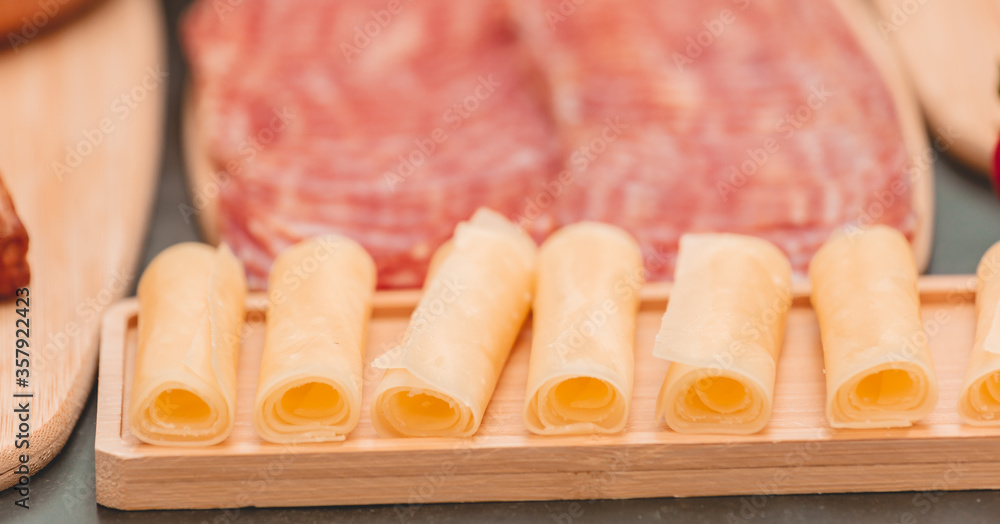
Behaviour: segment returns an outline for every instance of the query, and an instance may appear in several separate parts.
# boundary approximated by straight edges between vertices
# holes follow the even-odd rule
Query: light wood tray
[[[923,316],[939,380],[940,402],[933,413],[913,428],[886,430],[831,430],[824,417],[825,384],[817,322],[804,289],[797,289],[778,370],[773,416],[766,430],[753,436],[699,436],[676,434],[654,420],[655,398],[668,364],[650,355],[669,293],[669,284],[655,284],[644,288],[636,339],[636,381],[629,422],[624,434],[598,437],[534,436],[524,430],[522,415],[531,327],[526,325],[508,361],[478,434],[470,439],[383,439],[376,437],[368,415],[369,402],[381,372],[366,366],[361,423],[345,442],[283,446],[260,441],[252,429],[251,412],[264,333],[263,316],[264,297],[257,295],[248,299],[248,328],[240,358],[236,428],[223,444],[201,449],[158,447],[141,443],[128,432],[127,410],[136,345],[137,302],[132,298],[119,303],[106,314],[102,333],[96,447],[98,503],[123,509],[375,504],[716,495],[1000,488],[1000,430],[961,425],[955,406],[974,336],[974,278],[970,276],[923,277],[920,282]],[[387,350],[405,329],[418,292],[378,292],[370,329],[366,363]]]

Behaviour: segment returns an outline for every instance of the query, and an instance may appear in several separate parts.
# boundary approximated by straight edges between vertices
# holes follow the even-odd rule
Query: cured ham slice
[[[810,264],[811,300],[819,321],[823,348],[827,389],[826,412],[830,426],[837,428],[874,428],[907,427],[928,414],[936,405],[938,397],[937,381],[921,318],[916,266],[905,237],[885,225],[867,229],[838,231],[821,249]]]
[[[562,0],[523,0],[516,12],[524,41],[550,86],[550,102],[567,153],[558,188],[561,192],[556,205],[559,221],[597,220],[619,225],[637,237],[655,279],[672,275],[680,236],[689,232],[729,232],[762,237],[784,250],[796,271],[803,273],[812,255],[837,227],[851,223],[885,223],[911,235],[914,225],[905,144],[894,101],[875,66],[856,41],[848,25],[830,1],[789,2],[780,0],[659,0],[566,2]]]
[[[148,444],[179,446],[207,446],[226,440],[234,425],[236,414],[236,371],[247,286],[240,263],[225,244],[216,249],[199,243],[182,243],[163,250],[148,266],[139,283],[137,292],[140,305],[138,347],[129,409],[129,422],[132,434]]]
[[[791,303],[791,267],[786,257],[773,245],[758,238],[729,234],[690,234],[682,237],[675,283],[654,349],[654,356],[672,361],[657,400],[657,419],[663,419],[673,431],[686,433],[749,434],[758,432],[766,427],[772,411],[777,363],[781,350],[787,316]]]
[[[982,257],[977,270],[977,294],[976,299],[977,319],[975,340],[965,378],[962,385],[958,409],[959,414],[965,423],[975,425],[1000,425],[1000,338],[1000,317],[998,317],[998,302],[1000,302],[1000,242],[992,246]]]
[[[485,208],[477,211],[471,219],[457,226],[453,240],[446,245],[425,285],[423,294],[403,338],[402,344],[377,360],[376,365],[387,370],[377,387],[371,405],[371,417],[376,432],[383,437],[471,436],[477,431],[502,370],[531,305],[535,274],[536,246],[531,238],[496,212]]]
[[[360,418],[362,385],[362,363],[367,328],[375,286],[375,266],[370,256],[356,242],[341,236],[329,235],[300,242],[283,252],[276,260],[269,277],[267,327],[254,408],[254,428],[264,440],[280,443],[339,441],[355,428]]]
[[[262,287],[273,257],[298,240],[326,233],[339,233],[359,241],[377,261],[380,287],[420,287],[430,256],[450,236],[454,226],[484,205],[506,215],[520,215],[530,196],[557,170],[557,141],[542,97],[536,93],[530,63],[522,57],[503,0],[392,2],[381,0],[348,0],[320,3],[302,0],[258,0],[230,8],[209,0],[197,2],[184,23],[183,38],[190,56],[199,115],[209,157],[219,173],[211,187],[194,188],[194,195],[219,193],[221,236],[245,263],[253,287]],[[540,232],[550,226],[535,222]]]
[[[576,434],[615,433],[624,430],[631,402],[634,373],[634,337],[640,286],[643,280],[643,264],[639,247],[631,236],[618,228],[601,223],[586,222],[564,227],[545,242],[539,252],[537,287],[533,307],[533,334],[523,421],[529,430],[538,434]]]

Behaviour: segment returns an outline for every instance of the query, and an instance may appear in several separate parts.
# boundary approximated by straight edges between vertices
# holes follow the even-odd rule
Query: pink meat
[[[556,226],[586,218],[623,226],[639,239],[654,278],[670,278],[680,237],[684,232],[728,231],[765,237],[786,251],[800,273],[833,229],[846,224],[886,223],[912,235],[914,225],[905,146],[892,98],[875,67],[829,1],[733,0],[476,0],[343,0],[335,2],[256,0],[236,5],[200,0],[189,15],[183,30],[213,164],[231,174],[221,191],[221,233],[246,264],[252,282],[260,287],[275,256],[289,244],[318,233],[339,232],[359,240],[377,260],[381,287],[419,287],[430,255],[479,205],[491,206],[529,228],[540,239]]]
[[[356,0],[319,3],[287,0],[249,1],[219,12],[219,2],[197,2],[185,23],[184,36],[202,109],[200,125],[207,129],[208,151],[215,166],[231,171],[220,197],[221,234],[246,265],[252,284],[261,287],[274,257],[289,244],[310,236],[333,231],[360,241],[378,263],[380,287],[419,287],[431,253],[480,205],[511,215],[519,214],[528,196],[559,168],[558,141],[543,96],[531,89],[533,74],[517,42],[503,1],[454,2],[449,0]]]
[[[859,47],[846,23],[829,1],[737,0],[589,0],[580,3],[561,0],[523,0],[517,12],[524,41],[546,75],[558,128],[569,150],[557,205],[561,222],[591,219],[617,224],[632,232],[646,251],[648,268],[659,278],[672,275],[679,237],[686,232],[727,231],[764,237],[783,249],[800,272],[834,228],[845,224],[886,223],[912,235],[911,184],[906,172],[907,154],[893,100],[874,65]]]

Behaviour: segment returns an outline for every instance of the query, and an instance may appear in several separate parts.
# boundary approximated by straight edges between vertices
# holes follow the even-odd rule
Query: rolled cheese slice
[[[534,280],[536,247],[531,238],[496,212],[481,207],[469,221],[458,224],[452,241],[443,247],[448,253],[438,258],[425,283],[423,294],[400,345],[378,358],[373,365],[387,370],[377,387],[371,406],[371,417],[377,433],[383,437],[469,436],[477,431],[509,353],[530,308]]]
[[[998,301],[1000,301],[1000,241],[991,247],[982,258],[977,269],[977,294],[976,298],[977,320],[975,340],[965,378],[962,385],[958,409],[961,418],[966,424],[986,426],[1000,424],[1000,316],[998,316]]]
[[[830,425],[835,428],[874,428],[907,427],[930,412],[937,403],[938,389],[926,335],[922,325],[917,280],[918,276],[912,253],[906,239],[895,229],[880,225],[867,229],[853,229],[837,231],[814,256],[809,271],[812,288],[811,300],[819,321],[824,357],[827,389],[826,412]]]
[[[785,255],[773,245],[763,239],[733,234],[688,234],[681,237],[674,285],[654,348],[654,356],[672,361],[657,399],[657,418],[664,420],[672,430],[683,433],[748,434],[760,432],[768,423],[772,411],[777,361],[781,350],[787,316],[791,303],[791,266]]]
[[[376,268],[371,256],[357,243],[345,237],[332,235],[303,241],[287,249],[276,259],[269,278],[269,303],[265,338],[253,416],[254,427],[260,437],[270,442],[285,443],[340,441],[355,428],[360,417],[362,386],[362,365],[367,327],[376,283]]]
[[[139,334],[135,368],[129,407],[130,432],[148,444],[179,446],[208,446],[225,440],[234,426],[236,403],[236,370],[247,287],[242,266],[225,244],[216,249],[201,243],[181,243],[166,249],[152,261],[142,276],[138,288],[140,308],[138,326]]]
[[[539,251],[538,272],[533,310],[533,335],[523,420],[530,431],[537,434],[578,434],[615,433],[624,429],[628,416],[634,377],[634,336],[640,289],[643,278],[643,262],[638,244],[627,232],[613,226],[591,222],[582,222],[562,229],[549,238]]]

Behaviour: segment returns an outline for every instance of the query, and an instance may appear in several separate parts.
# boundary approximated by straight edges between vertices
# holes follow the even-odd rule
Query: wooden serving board
[[[921,278],[922,313],[940,386],[940,400],[934,412],[912,428],[885,430],[832,430],[824,416],[825,383],[818,325],[805,289],[796,290],[778,370],[773,416],[765,431],[748,437],[676,434],[654,419],[655,400],[669,364],[652,356],[652,346],[669,296],[670,284],[653,284],[644,289],[636,336],[636,377],[630,416],[625,433],[609,436],[539,436],[528,433],[522,421],[531,329],[530,322],[518,338],[477,435],[470,438],[379,439],[369,418],[369,404],[382,371],[365,366],[361,421],[345,442],[277,446],[258,439],[252,428],[251,416],[264,333],[265,296],[255,295],[248,299],[248,323],[239,361],[236,427],[227,441],[208,448],[157,447],[139,442],[128,430],[127,413],[136,348],[137,301],[129,298],[107,311],[102,332],[96,444],[98,503],[122,509],[377,504],[716,495],[1000,488],[1000,429],[961,425],[955,408],[973,341],[975,318],[975,279],[971,275]],[[368,335],[367,363],[393,346],[405,328],[420,294],[416,291],[378,292]]]
[[[830,0],[836,5],[861,45],[880,72],[894,100],[912,168],[909,174],[913,186],[912,203],[917,219],[911,243],[920,272],[926,271],[930,260],[933,238],[934,210],[933,162],[920,161],[930,150],[920,109],[905,72],[890,46],[881,38],[868,5],[862,0]],[[218,200],[218,194],[227,182],[227,175],[218,173],[209,158],[208,147],[200,122],[197,89],[189,89],[185,98],[182,129],[185,159],[194,212],[198,219],[204,237],[209,243],[217,244],[220,238]]]
[[[880,34],[895,45],[919,98],[932,132],[939,138],[937,149],[952,155],[969,166],[985,174],[992,172],[992,162],[1000,128],[1000,0],[966,0],[946,2],[927,0],[869,0],[874,4]]]
[[[62,448],[89,394],[97,365],[99,318],[104,309],[131,289],[148,221],[158,168],[166,85],[163,23],[159,3],[154,0],[107,0],[56,31],[34,37],[16,49],[0,50],[0,168],[30,238],[28,257],[32,275],[29,291],[29,388],[15,386],[15,320],[19,319],[13,300],[0,304],[0,463],[0,490],[16,483],[21,475],[14,474],[21,454],[29,454],[32,475],[51,460]],[[13,393],[30,393],[30,448],[15,448],[15,435],[19,433]]]

